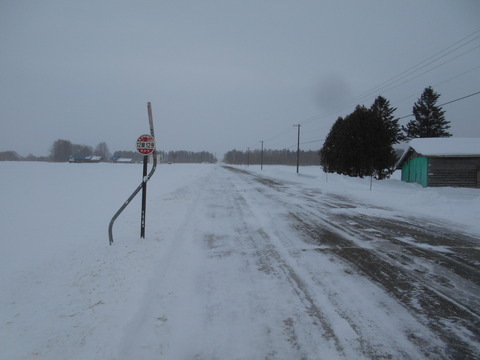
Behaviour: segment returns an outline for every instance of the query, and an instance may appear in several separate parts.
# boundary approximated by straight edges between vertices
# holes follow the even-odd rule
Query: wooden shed
[[[402,169],[402,181],[415,182],[420,184],[425,187],[446,186],[480,188],[480,138],[453,138],[417,138],[410,141],[406,149],[397,163],[397,169]]]

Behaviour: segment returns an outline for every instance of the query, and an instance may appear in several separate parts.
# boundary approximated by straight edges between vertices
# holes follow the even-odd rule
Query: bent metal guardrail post
[[[157,163],[156,149],[155,148],[152,154],[153,158],[153,165],[151,170],[147,176],[142,179],[142,182],[135,190],[120,208],[115,214],[112,218],[110,222],[108,231],[109,239],[109,244],[112,245],[113,241],[113,236],[112,231],[114,222],[127,206],[143,187],[144,183],[148,182],[152,176],[156,169]],[[151,104],[149,101],[147,104],[150,132],[153,138],[155,138],[154,132],[152,112],[151,108]]]

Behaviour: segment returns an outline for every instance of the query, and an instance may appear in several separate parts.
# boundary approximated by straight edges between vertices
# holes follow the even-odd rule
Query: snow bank
[[[110,219],[141,181],[143,166],[135,164],[78,164],[22,162],[0,162],[0,317],[2,321],[0,332],[1,357],[7,359],[114,359],[126,329],[133,318],[150,280],[156,262],[169,247],[165,238],[171,239],[170,233],[179,226],[178,222],[188,208],[190,185],[213,169],[210,165],[161,165],[148,185],[146,239],[140,239],[140,195],[135,199],[118,218],[113,228],[114,246],[108,246],[108,226]]]
[[[439,187],[424,188],[417,184],[400,181],[400,171],[395,172],[391,178],[386,180],[374,180],[370,191],[370,178],[354,178],[336,174],[325,174],[320,167],[312,166],[300,167],[299,174],[296,174],[296,167],[290,166],[264,166],[262,171],[259,166],[242,167],[242,168],[256,173],[274,178],[297,182],[307,187],[317,188],[326,192],[342,194],[362,201],[368,204],[396,209],[400,213],[415,216],[422,216],[450,223],[454,227],[458,227],[467,232],[474,234],[480,234],[480,189],[467,188]]]

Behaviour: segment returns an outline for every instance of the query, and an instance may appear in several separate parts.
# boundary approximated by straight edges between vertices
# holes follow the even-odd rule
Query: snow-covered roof
[[[411,140],[408,145],[418,153],[427,156],[450,156],[454,157],[459,156],[480,156],[480,138],[455,138],[451,137],[447,138],[440,138],[416,138]]]
[[[400,168],[412,149],[424,156],[455,157],[473,157],[480,156],[480,138],[456,138],[450,137],[448,138],[416,138],[411,140],[398,161],[395,167]]]

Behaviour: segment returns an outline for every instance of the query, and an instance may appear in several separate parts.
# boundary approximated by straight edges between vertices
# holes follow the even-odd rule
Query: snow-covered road
[[[100,245],[63,251],[51,256],[51,262],[40,262],[30,267],[9,265],[16,271],[3,282],[1,345],[8,359],[301,359],[371,359],[476,358],[480,353],[479,310],[480,288],[478,235],[461,231],[460,227],[443,219],[412,216],[396,209],[369,203],[337,192],[326,191],[313,182],[299,182],[267,176],[244,168],[206,165],[196,167],[192,178],[180,177],[181,171],[172,177],[176,182],[162,180],[162,171],[177,171],[175,166],[162,168],[157,183],[152,180],[149,194],[161,193],[160,199],[151,199],[147,212],[147,240],[132,242],[129,227],[138,225],[139,215],[127,212],[114,229],[115,241],[112,247]],[[98,230],[109,222],[99,218]],[[108,207],[99,203],[98,212]]]
[[[152,282],[145,304],[134,321],[135,331],[129,331],[121,353],[127,359],[148,357],[152,350],[169,358],[192,359],[283,359],[418,358],[474,355],[476,349],[451,333],[457,331],[472,332],[471,341],[479,336],[476,327],[479,289],[478,284],[466,286],[462,275],[443,276],[435,267],[438,244],[444,259],[444,243],[431,244],[428,250],[398,243],[406,236],[397,229],[383,231],[398,222],[400,229],[405,220],[393,221],[370,219],[361,216],[352,220],[331,209],[358,207],[352,201],[299,188],[297,184],[280,182],[229,167],[217,169],[196,186],[195,198],[186,215],[186,219],[175,236],[177,242],[157,270],[159,278]],[[466,301],[456,308],[457,302],[438,295],[436,277],[447,283],[440,290],[460,285],[458,299]],[[468,246],[468,237],[461,235],[462,244],[460,248]],[[404,263],[406,269],[399,269],[396,263]],[[431,252],[435,260],[425,259]],[[471,272],[469,280],[479,272]],[[431,264],[427,274],[426,264]]]

